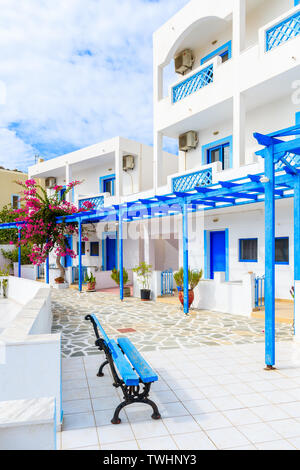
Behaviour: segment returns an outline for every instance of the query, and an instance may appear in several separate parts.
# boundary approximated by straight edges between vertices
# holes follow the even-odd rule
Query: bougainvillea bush
[[[45,262],[50,252],[55,251],[57,267],[60,269],[61,277],[65,276],[65,270],[61,263],[61,257],[69,256],[75,258],[76,254],[68,245],[66,237],[78,233],[78,227],[77,223],[68,224],[65,222],[58,224],[56,222],[57,217],[65,217],[69,215],[74,214],[93,209],[93,204],[86,202],[81,209],[66,201],[65,197],[73,188],[82,183],[79,181],[74,181],[68,184],[68,185],[62,197],[62,186],[55,186],[53,194],[50,196],[34,179],[30,179],[25,182],[16,181],[23,189],[23,194],[21,198],[21,208],[12,211],[17,215],[16,222],[24,222],[18,226],[21,228],[21,237],[17,244],[19,246],[32,245],[32,250],[30,254],[30,261],[35,265],[39,265]],[[88,241],[85,235],[81,240]]]

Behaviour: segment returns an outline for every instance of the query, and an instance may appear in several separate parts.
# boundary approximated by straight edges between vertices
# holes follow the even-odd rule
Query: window
[[[283,237],[279,238],[275,238],[275,263],[278,264],[289,264],[289,238],[287,237]]]
[[[81,247],[82,255],[85,255],[85,242],[81,242]],[[77,255],[79,255],[79,242],[77,242]]]
[[[100,180],[100,192],[103,193],[109,193],[112,197],[115,193],[115,175],[109,175],[111,176],[101,177]]]
[[[20,196],[16,195],[12,195],[11,199],[11,203],[12,209],[16,209],[20,208]]]
[[[258,260],[258,239],[240,239],[239,242],[239,261],[242,262],[257,262]]]
[[[65,185],[62,190],[60,192],[60,196],[61,200],[65,200],[66,195],[65,197],[66,188]]]
[[[229,143],[225,143],[216,147],[211,148],[207,150],[207,163],[213,163],[217,161],[221,161],[222,163],[222,169],[224,170],[230,168],[230,145]]]
[[[90,245],[90,255],[93,256],[99,256],[99,242],[91,242]]]
[[[229,42],[220,47],[201,59],[201,65],[214,58],[215,57],[220,56],[222,60],[222,64],[232,58],[232,44],[230,40]]]

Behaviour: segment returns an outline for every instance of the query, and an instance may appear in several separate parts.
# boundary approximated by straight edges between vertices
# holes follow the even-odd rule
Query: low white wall
[[[22,265],[21,268],[21,277],[25,279],[33,280],[34,281],[37,279],[38,267],[33,265]],[[14,276],[18,277],[18,263],[14,263]]]
[[[215,280],[202,280],[195,289],[195,299],[193,303],[193,307],[199,309],[210,310],[225,313],[247,316],[251,316],[254,306],[255,292],[254,275],[250,274],[245,274],[242,279],[242,281],[226,282],[225,279],[225,273],[215,273]]]
[[[112,271],[96,271],[98,272],[94,272],[94,273],[96,280],[96,288],[97,290],[102,289],[114,288],[118,285],[111,279],[111,275]],[[128,281],[127,285],[132,285],[133,281],[133,274],[132,270],[128,270]]]
[[[60,427],[61,416],[61,334],[51,334],[52,316],[50,294],[50,288],[45,286],[38,282],[10,276],[8,283],[8,297],[24,305],[22,309],[11,323],[0,335],[0,344],[5,344],[5,362],[0,365],[0,401],[38,398],[52,396],[56,398],[56,424]]]

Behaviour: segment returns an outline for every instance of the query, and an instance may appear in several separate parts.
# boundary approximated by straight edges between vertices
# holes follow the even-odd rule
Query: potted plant
[[[9,266],[6,266],[4,269],[0,270],[0,278],[3,277],[2,281],[2,283],[0,279],[0,292],[1,290],[1,285],[2,287],[2,294],[5,299],[7,296],[8,279],[9,273]]]
[[[141,300],[145,301],[149,301],[150,299],[151,294],[150,285],[150,281],[152,274],[152,266],[144,262],[143,261],[140,265],[133,269],[133,270],[137,275],[138,281],[140,285],[143,288],[140,290],[141,296]]]
[[[123,293],[124,297],[130,297],[131,295],[130,287],[126,286],[126,285],[128,281],[128,273],[124,267],[123,270]],[[115,268],[112,271],[111,275],[111,279],[119,286],[120,286],[120,271]]]
[[[203,274],[203,271],[193,270],[188,269],[189,296],[189,307],[191,306],[194,300],[194,290],[195,288],[199,283],[202,278]],[[179,295],[179,299],[182,305],[184,305],[184,271],[182,267],[181,267],[178,272],[174,273],[174,277],[178,290]]]
[[[86,274],[84,281],[86,284],[87,282],[87,291],[95,291],[96,281],[96,280],[93,274],[91,272],[90,275]]]

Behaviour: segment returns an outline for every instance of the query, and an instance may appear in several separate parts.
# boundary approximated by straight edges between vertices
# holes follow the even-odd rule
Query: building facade
[[[168,194],[178,193],[220,182],[233,181],[248,175],[261,175],[264,171],[264,160],[255,153],[261,148],[253,136],[254,131],[266,134],[300,123],[300,55],[300,5],[298,0],[215,0],[207,2],[192,0],[154,34],[154,149],[125,139],[117,138],[31,167],[29,171],[31,177],[54,178],[57,184],[65,185],[73,179],[85,180],[69,197],[79,206],[86,198],[103,207]],[[241,299],[245,292],[237,287],[251,285],[255,277],[264,275],[265,266],[264,243],[264,204],[250,198],[249,203],[237,206],[208,208],[190,215],[189,265],[194,269],[203,269],[208,288],[225,284],[227,291]],[[156,295],[160,293],[161,272],[182,266],[181,220],[180,215],[151,222],[130,222],[131,233],[124,241],[124,266],[129,270],[141,261],[149,262],[155,271],[152,287]],[[294,282],[293,257],[293,200],[287,197],[276,202],[276,298],[290,299],[290,289]],[[109,287],[108,275],[112,267],[117,266],[117,229],[113,224],[97,224],[88,244],[84,246],[83,264],[93,266],[102,273],[97,287]],[[179,142],[179,152],[176,156],[163,151],[165,137]],[[126,168],[126,156],[133,157],[133,169]],[[196,297],[196,306],[201,307],[201,299]],[[226,310],[233,312],[233,307],[229,305]]]
[[[15,209],[20,208],[20,187],[16,183],[17,179],[19,181],[25,182],[28,178],[27,174],[21,172],[16,170],[11,170],[0,168],[0,210],[5,206],[11,205]]]

